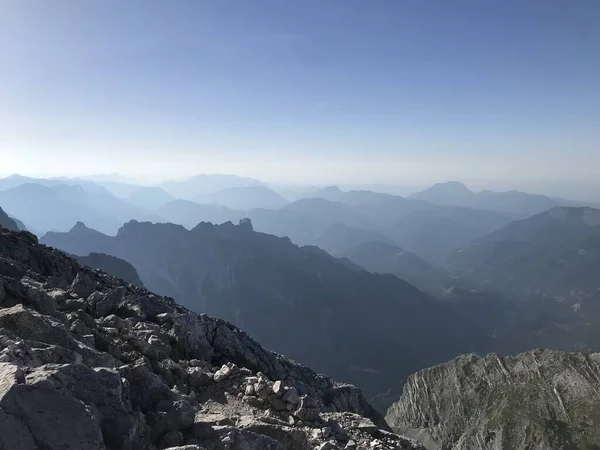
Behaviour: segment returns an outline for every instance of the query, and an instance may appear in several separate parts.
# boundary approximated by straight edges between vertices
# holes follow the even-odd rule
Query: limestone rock
[[[569,448],[593,448],[600,440],[600,417],[597,413],[600,402],[600,354],[569,353],[547,350],[535,350],[512,357],[503,357],[493,354],[483,357],[472,354],[459,357],[450,362],[421,371],[408,378],[401,399],[389,409],[386,419],[395,430],[420,440],[431,450],[451,448],[458,450],[477,448],[492,450],[503,448],[527,448],[533,450]]]

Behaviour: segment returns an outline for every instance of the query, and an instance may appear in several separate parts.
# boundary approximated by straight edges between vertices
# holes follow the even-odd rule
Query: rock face
[[[569,353],[546,350],[535,350],[512,357],[500,357],[492,353],[484,358],[474,355],[463,355],[448,363],[424,370],[410,377],[405,385],[401,399],[389,409],[386,419],[394,430],[420,440],[428,450],[507,449],[597,449],[600,442],[600,354]]]
[[[0,230],[0,449],[91,449],[156,450],[168,448],[201,449],[331,449],[354,448],[391,449],[423,449],[415,442],[392,433],[355,386],[338,383],[263,348],[245,333],[225,321],[190,312],[169,299],[80,265],[62,252],[39,245],[31,233]]]

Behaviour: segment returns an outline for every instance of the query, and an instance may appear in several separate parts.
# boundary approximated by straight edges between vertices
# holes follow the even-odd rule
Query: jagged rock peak
[[[238,226],[243,230],[252,232],[253,231],[254,231],[252,223],[250,218],[242,218],[241,220],[240,218],[239,224]]]
[[[62,252],[39,244],[29,238],[29,233],[0,230],[0,448],[38,449],[159,450],[168,448],[249,450],[370,448],[375,449],[424,449],[420,444],[392,433],[356,387],[333,381],[262,347],[245,333],[225,321],[190,312],[172,300],[82,266]]]
[[[463,355],[447,363],[423,370],[409,377],[405,385],[402,397],[388,411],[386,419],[395,431],[418,439],[430,450],[461,450],[474,449],[491,450],[508,448],[537,450],[550,449],[594,449],[600,440],[600,354],[571,353],[548,350],[534,350],[514,357],[502,357],[492,353],[483,358],[474,354]]]
[[[72,227],[70,231],[75,232],[75,231],[88,230],[89,228],[83,222],[79,221],[77,221],[75,225]]]

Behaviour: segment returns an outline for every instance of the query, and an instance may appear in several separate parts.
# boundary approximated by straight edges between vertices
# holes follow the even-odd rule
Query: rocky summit
[[[395,430],[418,439],[430,450],[464,450],[473,449],[490,450],[513,449],[542,450],[591,450],[600,448],[600,354],[571,353],[547,350],[534,350],[514,357],[463,355],[450,362],[424,370],[409,377],[400,400],[389,409],[386,419]]]
[[[172,300],[79,264],[66,254],[39,244],[33,234],[0,229],[0,449],[178,449],[183,450],[240,449],[423,449],[420,444],[391,432],[381,417],[354,386],[335,382],[264,348],[245,333],[225,321],[190,312]]]

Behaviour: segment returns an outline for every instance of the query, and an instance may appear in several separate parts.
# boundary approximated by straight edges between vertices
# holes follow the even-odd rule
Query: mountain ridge
[[[424,450],[420,444],[389,432],[389,428],[356,387],[334,381],[286,358],[265,349],[241,330],[222,320],[190,312],[169,299],[82,266],[63,252],[38,244],[35,236],[27,232],[13,232],[2,229],[0,233],[0,448],[118,450],[180,448],[214,450],[307,450],[333,448],[350,442],[379,450]]]
[[[412,375],[406,383],[401,399],[388,410],[386,419],[394,430],[420,440],[428,450],[456,449],[461,450],[476,448],[487,450],[506,448],[539,450],[548,449],[595,449],[600,439],[600,354],[569,353],[536,349],[511,358],[492,354],[482,357],[473,354],[462,355],[447,363],[429,368]]]
[[[175,298],[185,306],[226,319],[254,334],[265,345],[325,372],[361,386],[369,396],[380,395],[383,386],[398,388],[403,376],[430,363],[442,361],[455,354],[490,342],[475,326],[453,312],[444,302],[428,295],[406,282],[390,275],[378,275],[360,271],[320,250],[296,246],[288,239],[253,231],[251,223],[214,225],[203,222],[190,231],[179,225],[129,222],[123,226],[115,237],[81,238],[74,233],[50,233],[40,241],[76,254],[95,252],[111,254],[127,261],[136,268],[145,286],[158,292]],[[406,344],[409,338],[421,340],[420,352],[412,352]],[[353,346],[344,349],[338,348],[338,342],[354,342]],[[369,352],[357,352],[366,345],[377,349]],[[292,328],[299,334],[293,339],[286,338]],[[394,362],[387,356],[392,350],[397,355]],[[266,315],[271,318],[267,328],[264,322]],[[428,331],[418,323],[429,323]],[[443,347],[436,340],[443,335]],[[460,324],[460,333],[456,333],[456,324]]]

